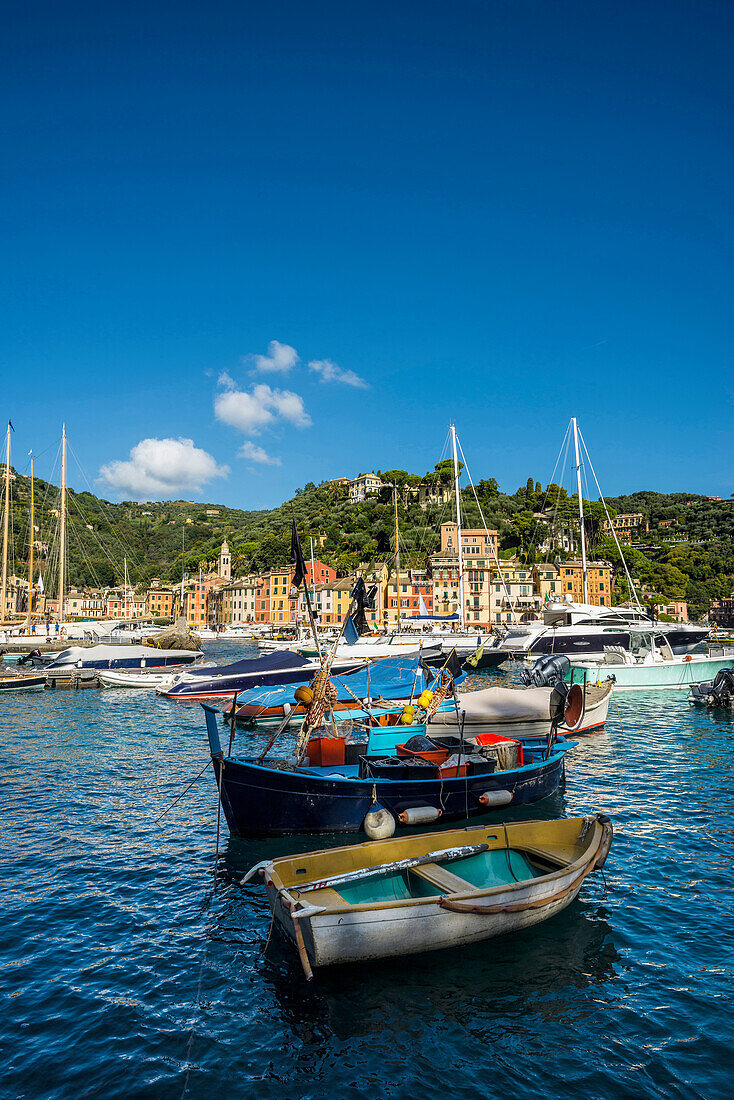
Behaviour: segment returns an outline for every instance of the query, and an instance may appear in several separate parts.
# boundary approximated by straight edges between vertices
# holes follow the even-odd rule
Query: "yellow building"
[[[298,599],[294,600],[294,614],[292,620],[291,615],[290,584],[291,580],[291,566],[284,568],[271,570],[269,574],[270,620],[273,625],[286,625],[295,620],[295,607]]]

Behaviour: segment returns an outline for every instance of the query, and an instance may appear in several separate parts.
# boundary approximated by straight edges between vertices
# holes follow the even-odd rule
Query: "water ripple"
[[[589,879],[575,905],[527,934],[433,955],[326,971],[308,988],[292,951],[274,931],[266,951],[271,916],[261,887],[238,885],[237,875],[264,855],[311,848],[308,837],[261,841],[222,839],[226,873],[215,892],[213,874],[217,817],[214,781],[208,770],[175,805],[171,805],[208,761],[201,709],[131,692],[109,691],[6,697],[0,747],[0,844],[3,856],[0,983],[4,1004],[2,1095],[46,1098],[113,1097],[320,1097],[334,1093],[356,1098],[535,1093],[538,1097],[728,1097],[732,1035],[732,719],[692,709],[679,693],[620,693],[606,730],[581,740],[568,762],[566,788],[529,811],[547,817],[601,809],[613,816],[616,833],[605,879]],[[237,734],[255,748],[263,738]],[[473,678],[473,687],[503,676]]]

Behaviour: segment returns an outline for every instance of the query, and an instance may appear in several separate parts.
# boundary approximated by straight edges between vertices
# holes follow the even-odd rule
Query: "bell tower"
[[[218,562],[218,575],[224,579],[231,580],[231,560],[230,551],[226,539],[221,546]]]

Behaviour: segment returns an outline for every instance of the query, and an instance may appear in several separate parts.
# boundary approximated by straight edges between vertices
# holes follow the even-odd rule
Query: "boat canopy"
[[[313,660],[287,650],[281,650],[256,658],[245,659],[226,665],[218,666],[215,671],[210,667],[200,667],[186,670],[187,679],[193,677],[213,678],[214,674],[218,677],[231,676],[242,674],[255,674],[266,673],[278,670],[287,670],[294,669],[304,666],[313,666]]]
[[[160,665],[166,662],[184,664],[194,660],[201,655],[199,651],[183,650],[164,650],[142,645],[99,645],[90,647],[72,646],[57,654],[53,660],[45,667],[49,669],[72,668],[86,668],[135,667],[148,663],[152,666]]]

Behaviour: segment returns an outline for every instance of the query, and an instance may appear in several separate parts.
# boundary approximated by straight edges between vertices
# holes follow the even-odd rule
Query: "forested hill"
[[[183,501],[155,503],[109,502],[87,492],[68,491],[68,547],[70,584],[98,587],[122,582],[125,557],[133,585],[147,585],[153,577],[171,583],[181,578],[183,540],[186,572],[207,569],[216,559],[224,538],[229,542],[235,574],[272,567],[289,560],[291,522],[294,515],[307,555],[310,535],[315,537],[318,555],[344,574],[375,553],[377,537],[383,532],[393,537],[394,513],[390,490],[357,505],[349,503],[345,487],[326,482],[298,489],[293,499],[272,510],[246,511],[217,504]],[[734,501],[712,501],[700,495],[643,491],[607,500],[610,512],[643,513],[648,530],[626,554],[633,576],[665,598],[686,598],[696,614],[706,613],[709,599],[730,595],[734,578]],[[471,487],[463,489],[464,525],[481,526],[479,505],[489,527],[499,530],[502,554],[521,554],[531,562],[543,556],[537,548],[559,525],[576,523],[577,500],[555,485],[543,487],[531,478],[512,495],[501,492],[494,478],[477,484],[478,506]],[[415,500],[416,486],[429,480],[434,488],[450,488],[450,470],[442,463],[422,477],[402,471],[383,471],[382,477],[398,486],[400,536],[404,562],[421,566],[438,546],[440,522],[453,518],[453,504],[430,504],[424,511]],[[35,480],[37,563],[51,588],[58,564],[58,488],[39,479]],[[19,576],[27,574],[30,481],[18,474],[12,485],[13,565]],[[586,502],[591,554],[619,562],[617,551],[604,530],[602,505],[597,502]],[[559,557],[557,548],[547,556]]]

